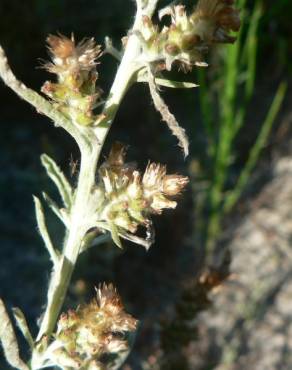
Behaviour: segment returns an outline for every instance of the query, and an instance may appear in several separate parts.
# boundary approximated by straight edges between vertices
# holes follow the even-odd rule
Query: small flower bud
[[[189,182],[188,178],[178,175],[166,175],[163,180],[162,186],[162,190],[165,195],[171,196],[175,196],[181,193],[181,192]]]
[[[198,35],[191,33],[183,36],[182,41],[182,46],[183,50],[187,50],[186,51],[194,49],[197,45],[198,46],[201,41],[201,37]]]
[[[56,74],[58,79],[57,83],[46,82],[42,88],[42,92],[55,102],[55,106],[64,114],[75,123],[80,125],[87,126],[99,123],[99,117],[92,112],[96,106],[101,93],[100,89],[96,88],[97,73],[96,71],[97,59],[101,54],[99,45],[96,45],[93,39],[85,39],[76,45],[73,35],[70,39],[62,35],[58,36],[50,35],[47,39],[48,47],[53,62],[45,64],[45,68],[50,72]]]
[[[73,72],[78,73],[81,71],[90,71],[97,65],[96,60],[100,54],[100,46],[96,45],[93,39],[83,39],[76,47],[74,36],[72,35],[71,39],[68,38],[62,35],[58,36],[53,35],[49,35],[47,39],[48,44],[48,48],[50,52],[52,58],[53,64],[49,64],[46,66],[49,72],[60,74],[65,73],[69,74]]]
[[[106,369],[105,365],[100,362],[96,360],[91,361],[88,365],[87,370],[106,370]]]
[[[208,43],[213,42],[231,42],[234,38],[228,35],[228,31],[238,31],[240,27],[241,22],[239,17],[239,13],[237,9],[233,8],[233,2],[228,0],[229,1],[221,0],[199,0],[199,1],[194,12],[191,16],[191,19],[194,24],[195,29],[197,27],[200,35],[204,41]]]
[[[177,45],[169,43],[165,45],[165,51],[169,54],[173,56],[178,54],[179,53],[179,49]]]
[[[161,214],[163,209],[172,209],[176,208],[177,204],[177,202],[168,199],[160,193],[156,193],[158,194],[153,195],[151,203],[151,211],[154,213]]]
[[[67,369],[67,368],[80,369],[81,367],[82,362],[78,361],[73,354],[66,352],[66,350],[60,348],[55,350],[54,351],[51,356],[51,361],[55,361],[56,365],[61,367]]]
[[[239,12],[233,7],[234,3],[232,0],[199,0],[193,13],[188,17],[184,6],[180,5],[172,6],[166,8],[160,14],[160,18],[166,15],[171,16],[171,26],[165,27],[160,31],[147,16],[143,22],[142,37],[144,38],[143,51],[143,57],[149,62],[155,62],[160,66],[164,64],[164,68],[170,70],[174,62],[178,62],[184,71],[191,70],[193,65],[202,66],[207,64],[202,61],[203,54],[214,43],[231,43],[235,41],[235,37],[228,34],[231,31],[238,31],[240,27],[240,21]]]
[[[127,192],[130,198],[135,199],[140,199],[143,193],[143,190],[141,184],[141,176],[139,172],[138,171],[134,171],[132,174],[133,177],[132,180],[127,188]]]

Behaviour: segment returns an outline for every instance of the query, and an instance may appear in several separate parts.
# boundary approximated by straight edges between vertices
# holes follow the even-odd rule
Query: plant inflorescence
[[[163,71],[177,67],[186,72],[197,66],[206,68],[205,53],[215,43],[234,43],[235,37],[229,33],[240,29],[239,11],[234,7],[234,0],[199,0],[193,11],[188,14],[183,5],[172,5],[159,11],[159,19],[169,16],[170,21],[163,25],[154,23],[152,18],[157,6],[158,0],[137,0],[137,11],[133,27],[124,40],[122,52],[115,49],[108,38],[104,50],[91,39],[86,39],[76,44],[74,36],[50,35],[47,40],[52,61],[44,65],[45,70],[56,75],[56,82],[46,81],[41,89],[43,96],[32,90],[16,79],[9,66],[4,51],[0,48],[0,75],[3,81],[22,98],[26,100],[40,112],[52,119],[55,125],[63,128],[74,138],[81,152],[80,167],[77,185],[73,187],[52,158],[43,153],[41,160],[44,167],[59,191],[63,204],[59,205],[47,194],[43,193],[43,199],[64,224],[65,236],[63,245],[59,247],[54,246],[47,227],[41,200],[34,196],[37,224],[53,265],[48,290],[46,307],[39,323],[39,332],[35,338],[31,335],[23,313],[18,309],[14,309],[14,315],[19,326],[30,347],[31,359],[27,364],[20,358],[17,342],[12,326],[2,300],[0,306],[1,313],[0,336],[7,362],[15,368],[34,370],[52,366],[64,369],[117,369],[129,351],[128,336],[136,330],[136,320],[126,313],[119,297],[112,285],[102,285],[97,291],[97,297],[93,302],[60,315],[71,277],[79,255],[91,246],[103,242],[105,235],[111,238],[117,246],[122,247],[122,238],[127,239],[149,248],[154,240],[154,230],[151,219],[151,214],[161,214],[164,209],[176,207],[176,199],[188,183],[188,178],[177,174],[168,174],[165,165],[149,162],[143,174],[134,164],[125,162],[125,147],[119,143],[115,144],[104,163],[98,163],[103,145],[124,95],[133,83],[142,81],[148,83],[154,105],[177,139],[184,155],[188,155],[188,139],[185,131],[178,123],[161,96],[159,86],[192,87],[197,85],[183,82],[171,81],[163,77]],[[121,60],[107,99],[103,102],[101,89],[97,87],[98,75],[96,68],[101,54],[107,52]],[[146,237],[141,237],[137,232],[139,228],[144,228]]]

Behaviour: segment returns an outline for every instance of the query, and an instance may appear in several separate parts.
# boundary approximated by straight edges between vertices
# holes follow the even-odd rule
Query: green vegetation
[[[199,93],[203,125],[207,139],[207,158],[203,158],[200,163],[203,178],[209,184],[204,191],[204,195],[200,197],[199,206],[196,211],[196,217],[206,250],[206,254],[211,257],[215,243],[220,234],[223,217],[231,211],[241,196],[263,149],[266,144],[285,95],[286,86],[284,82],[279,85],[272,102],[261,125],[258,135],[249,151],[248,157],[243,167],[235,180],[230,181],[232,167],[238,154],[235,145],[241,132],[242,127],[246,124],[248,111],[255,108],[249,104],[254,94],[257,71],[257,60],[259,23],[263,13],[263,7],[262,0],[257,0],[251,12],[246,9],[246,0],[239,0],[239,6],[242,10],[243,26],[234,45],[229,45],[214,56],[215,61],[218,65],[217,70],[217,81],[214,89],[214,75],[210,84],[206,70],[199,69],[198,73],[200,86]]]

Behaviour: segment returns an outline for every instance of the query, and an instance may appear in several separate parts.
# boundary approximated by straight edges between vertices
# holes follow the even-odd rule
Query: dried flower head
[[[136,328],[137,321],[130,315],[126,313],[120,297],[115,289],[112,284],[107,285],[103,284],[97,290],[97,295],[96,302],[92,302],[90,306],[85,307],[84,312],[84,316],[88,315],[94,308],[96,303],[99,308],[99,315],[103,317],[104,331],[115,333],[119,333],[123,332],[134,331]]]
[[[46,67],[50,72],[59,74],[63,72],[68,73],[84,71],[89,71],[96,67],[98,57],[100,56],[101,52],[100,46],[95,44],[94,38],[88,39],[84,39],[76,45],[73,33],[70,39],[63,35],[55,36],[57,35],[49,35],[47,39],[48,47],[53,63],[46,64]]]
[[[137,322],[133,317],[125,312],[122,302],[113,285],[102,284],[97,291],[97,298],[89,304],[79,308],[75,311],[71,310],[61,316],[59,320],[55,339],[51,344],[49,348],[50,355],[56,365],[63,366],[70,366],[74,363],[73,368],[80,368],[86,364],[86,368],[95,369],[100,369],[104,366],[101,361],[101,356],[105,354],[115,354],[119,352],[128,350],[128,344],[124,335],[127,332],[135,331]]]
[[[180,175],[166,175],[166,166],[159,164],[153,163],[149,163],[144,173],[142,183],[143,183],[144,195],[148,201],[150,206],[153,213],[160,213],[165,208],[175,208],[178,202],[168,199],[168,197],[172,197],[180,194],[183,189],[184,189],[188,182],[188,178]]]
[[[101,53],[99,45],[96,45],[94,39],[85,39],[76,45],[73,34],[70,39],[62,35],[51,35],[47,38],[48,48],[51,54],[52,62],[45,65],[45,67],[48,71],[57,75],[58,79],[58,83],[53,83],[49,81],[45,82],[42,88],[42,92],[48,96],[54,103],[57,109],[58,109],[75,123],[85,126],[98,124],[102,116],[94,114],[94,110],[97,106],[101,94],[101,90],[95,86],[98,75],[96,70],[97,60]]]
[[[227,34],[231,31],[237,32],[240,28],[241,22],[240,23],[239,11],[233,7],[235,1],[231,0],[199,0],[194,13],[192,14],[191,18],[198,30],[198,34],[206,43],[219,42],[233,42],[237,39]]]
[[[199,0],[192,15],[187,15],[184,5],[168,6],[159,13],[160,18],[167,16],[171,16],[171,25],[163,27],[161,31],[152,22],[148,17],[143,20],[143,28],[140,37],[143,43],[143,53],[142,58],[148,62],[156,62],[160,69],[164,66],[168,70],[170,70],[174,62],[178,62],[181,67],[185,70],[191,69],[193,65],[202,66],[207,66],[203,59],[206,52],[211,45],[215,43],[229,43],[235,41],[235,37],[229,34],[230,30],[236,32],[240,29],[240,20],[238,10],[233,7],[235,1],[231,0]]]
[[[101,167],[99,173],[104,188],[105,200],[103,209],[100,217],[100,221],[104,221],[113,235],[113,230],[116,230],[123,237],[127,231],[135,235],[139,225],[148,228],[151,223],[150,218],[151,214],[160,214],[163,209],[171,208],[175,208],[177,204],[171,197],[179,195],[188,182],[188,178],[180,175],[166,175],[166,167],[160,164],[149,163],[143,176],[136,170],[134,165],[125,163],[125,148],[120,144],[115,144],[113,147],[107,160]]]

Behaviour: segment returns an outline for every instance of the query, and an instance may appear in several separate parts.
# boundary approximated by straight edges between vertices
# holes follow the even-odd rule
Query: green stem
[[[45,334],[50,335],[53,331],[63,303],[80,250],[84,236],[89,227],[88,223],[90,208],[90,199],[91,191],[95,184],[95,174],[97,162],[99,154],[99,147],[92,146],[91,152],[86,150],[81,151],[81,165],[78,184],[76,192],[75,199],[71,212],[69,233],[65,243],[61,259],[53,271],[48,291],[48,301],[46,310],[43,317],[37,339],[38,341]]]

